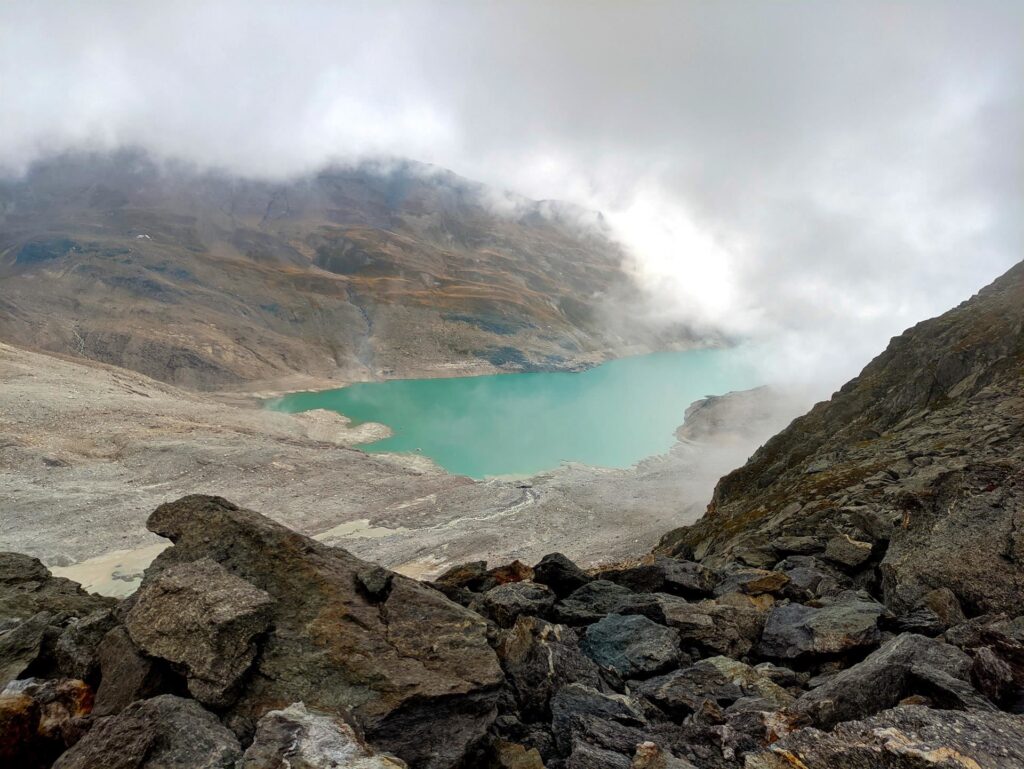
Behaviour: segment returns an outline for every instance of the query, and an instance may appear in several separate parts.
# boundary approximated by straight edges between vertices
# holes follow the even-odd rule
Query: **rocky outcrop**
[[[484,619],[413,580],[393,574],[386,592],[372,596],[359,587],[369,565],[339,548],[328,547],[293,532],[256,513],[236,507],[223,499],[195,496],[159,507],[150,518],[149,528],[176,543],[160,555],[148,571],[138,594],[130,601],[126,616],[131,633],[131,619],[152,596],[167,596],[152,607],[171,606],[178,599],[163,586],[183,581],[194,584],[186,568],[202,561],[216,562],[221,581],[211,592],[231,597],[232,608],[224,607],[225,617],[203,611],[186,622],[198,622],[216,637],[233,638],[240,627],[246,644],[270,622],[271,628],[260,641],[253,671],[240,685],[228,719],[241,734],[250,733],[264,713],[299,701],[322,713],[351,716],[373,744],[395,754],[414,766],[439,767],[453,765],[473,742],[481,738],[494,717],[497,688],[503,679],[497,657],[488,644]],[[221,644],[211,642],[209,633],[193,638],[193,646],[174,647],[174,659],[199,659],[205,667],[227,655],[213,653]],[[231,664],[231,678],[242,666]]]

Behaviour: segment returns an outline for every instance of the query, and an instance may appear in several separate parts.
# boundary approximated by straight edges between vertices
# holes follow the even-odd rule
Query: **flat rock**
[[[395,573],[385,600],[371,599],[359,585],[357,576],[370,565],[340,548],[327,546],[294,532],[257,513],[240,508],[218,497],[191,496],[160,507],[149,517],[149,529],[175,542],[147,570],[143,588],[171,566],[210,558],[232,574],[271,595],[271,629],[260,641],[260,654],[228,714],[234,729],[250,733],[264,713],[299,701],[318,712],[352,718],[373,745],[424,769],[449,767],[461,760],[467,747],[481,738],[494,717],[498,685],[505,679],[487,637],[487,623],[479,615],[451,602],[435,590]]]
[[[198,702],[170,695],[162,695],[154,698],[133,703],[117,715],[98,719],[86,735],[56,761],[53,769],[207,769],[233,769],[242,754],[237,738],[211,713],[203,709]]]
[[[767,658],[790,659],[819,655],[835,655],[859,648],[875,646],[882,637],[877,623],[885,611],[880,603],[847,592],[838,598],[824,601],[822,606],[810,606],[794,603],[773,608],[768,615],[758,648],[758,653]]]
[[[225,706],[231,703],[236,685],[251,665],[257,653],[255,638],[266,630],[270,622],[272,599],[266,592],[227,571],[223,566],[207,557],[196,561],[171,565],[141,585],[124,620],[124,625],[134,643],[145,653],[181,666],[186,672],[189,691],[202,703],[213,706]]]
[[[611,614],[586,629],[580,644],[581,651],[601,666],[613,670],[624,678],[642,678],[657,674],[678,663],[680,656],[678,631],[658,624],[641,615],[623,615]]]
[[[730,593],[737,592],[751,596],[779,593],[789,582],[789,577],[783,572],[752,568],[739,568],[726,571],[722,580],[715,588],[715,595],[720,596]]]
[[[770,749],[746,757],[743,769],[792,769],[799,766],[808,769],[923,769],[930,766],[939,769],[1018,769],[1024,765],[1024,717],[1005,713],[942,711],[920,706],[904,706],[885,711],[866,720],[841,723],[830,734],[811,728],[798,730],[776,742]]]
[[[338,717],[309,712],[302,703],[295,703],[284,709],[267,712],[258,722],[254,740],[237,765],[237,769],[336,769],[341,766],[350,769],[404,769],[407,765],[402,761],[393,757],[378,755],[358,736],[351,726]]]

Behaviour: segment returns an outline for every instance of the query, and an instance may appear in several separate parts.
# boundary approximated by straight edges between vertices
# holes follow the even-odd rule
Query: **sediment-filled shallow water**
[[[357,423],[378,421],[393,429],[393,436],[360,447],[371,452],[421,452],[451,472],[477,478],[507,475],[527,475],[551,469],[566,461],[621,469],[670,448],[687,406],[698,398],[756,386],[753,371],[739,350],[708,349],[654,354],[619,359],[579,373],[525,373],[438,379],[400,380],[357,384],[329,391],[293,393],[268,402],[268,407],[291,413],[317,409],[335,410]]]

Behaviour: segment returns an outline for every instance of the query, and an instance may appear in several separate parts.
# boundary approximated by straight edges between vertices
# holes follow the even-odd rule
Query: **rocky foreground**
[[[88,594],[25,555],[0,555],[0,766],[86,769],[387,767],[529,769],[1016,769],[1024,765],[1024,546],[1024,263],[970,301],[905,333],[832,399],[793,423],[720,483],[706,517],[665,537],[656,551],[632,564],[586,571],[557,553],[533,565],[464,563],[429,584],[403,577],[217,497],[191,496],[160,506],[148,519],[149,530],[174,542],[146,571],[140,590],[121,602]]]

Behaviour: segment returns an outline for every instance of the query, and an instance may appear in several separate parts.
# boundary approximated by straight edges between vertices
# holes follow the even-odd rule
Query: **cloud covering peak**
[[[955,304],[1021,258],[1024,233],[1024,52],[1019,42],[1024,6],[1008,2],[578,2],[210,3],[15,2],[0,8],[0,165],[17,171],[39,156],[61,149],[131,145],[240,173],[272,177],[304,173],[332,160],[379,156],[411,157],[538,199],[565,199],[600,211],[634,256],[656,312],[771,342],[775,377],[839,383],[904,327]]]

